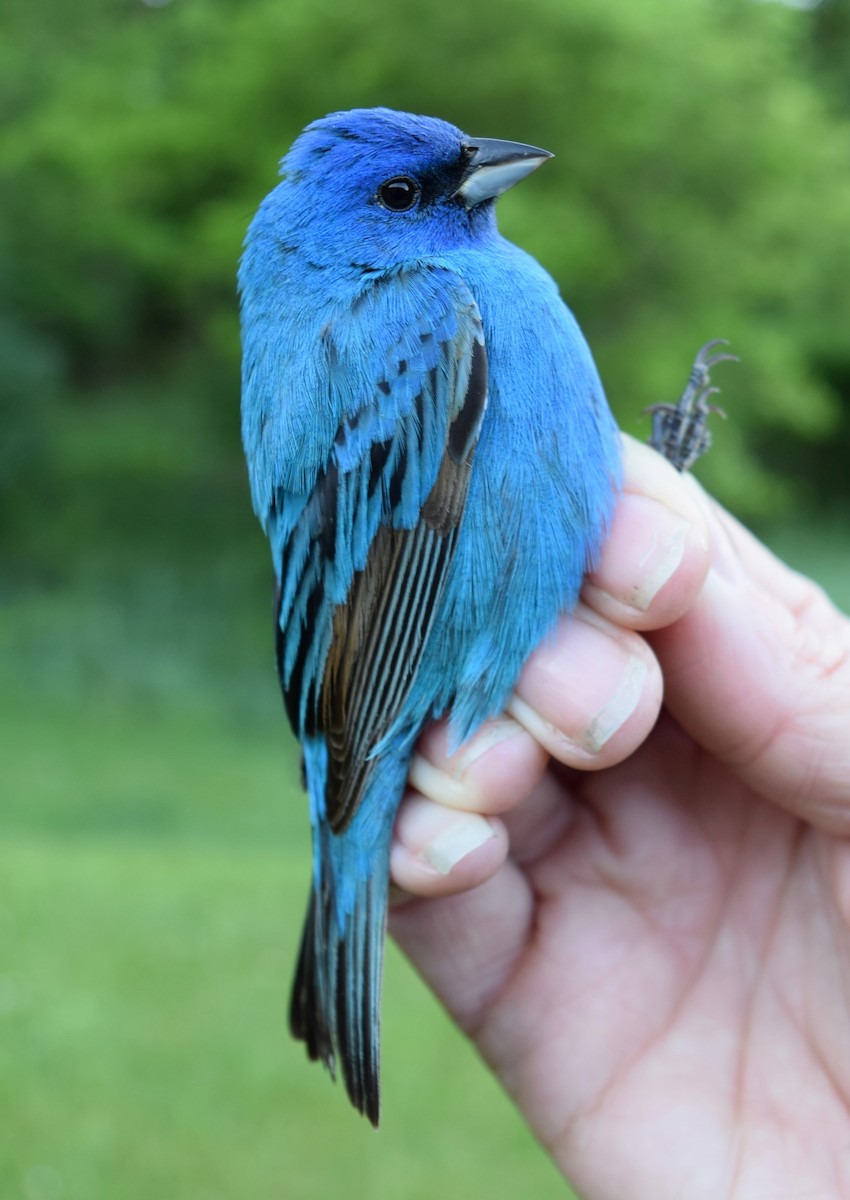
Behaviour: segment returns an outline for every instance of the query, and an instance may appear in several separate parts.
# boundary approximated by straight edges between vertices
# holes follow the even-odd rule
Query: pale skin
[[[626,438],[626,484],[609,541],[583,592],[581,609],[529,660],[507,714],[450,757],[445,726],[428,731],[420,745],[392,851],[393,935],[511,1094],[530,1127],[584,1200],[827,1200],[850,1196],[850,623],[813,583],[783,565],[687,477],[680,477],[656,453]]]

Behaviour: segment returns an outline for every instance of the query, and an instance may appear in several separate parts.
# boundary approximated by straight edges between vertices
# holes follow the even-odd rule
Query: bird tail
[[[314,875],[290,1002],[290,1027],[294,1037],[305,1042],[309,1058],[322,1061],[334,1078],[339,1065],[351,1103],[377,1127],[380,1107],[380,1011],[389,868],[389,850],[394,817],[406,778],[407,763],[376,763],[363,800],[351,824],[335,835],[323,819],[323,755],[307,742],[304,747],[314,831]]]

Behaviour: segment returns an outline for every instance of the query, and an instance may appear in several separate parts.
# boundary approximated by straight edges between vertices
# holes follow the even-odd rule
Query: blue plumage
[[[269,537],[277,585],[275,627],[278,670],[290,719],[303,747],[314,843],[313,887],[292,997],[292,1030],[332,1072],[338,1059],[354,1105],[377,1123],[380,989],[390,838],[415,739],[426,720],[449,712],[458,743],[503,707],[527,655],[577,598],[582,578],[605,534],[619,477],[619,442],[588,347],[549,275],[497,232],[493,199],[549,156],[529,146],[467,137],[446,122],[380,109],[335,113],[307,127],[283,162],[283,180],[263,202],[248,232],[240,272],[243,349],[243,433],[254,507]]]

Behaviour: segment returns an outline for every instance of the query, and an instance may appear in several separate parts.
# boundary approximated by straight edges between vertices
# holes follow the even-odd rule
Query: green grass
[[[290,1038],[285,1024],[288,989],[307,892],[309,837],[294,748],[287,735],[266,646],[268,597],[214,593],[187,630],[184,614],[196,601],[190,584],[139,581],[137,591],[98,582],[8,600],[0,629],[0,1028],[0,1200],[323,1200],[343,1196],[400,1198],[565,1195],[564,1185],[481,1063],[392,945],[388,952],[384,1012],[384,1121],[378,1134],[350,1110],[344,1095]]]
[[[269,661],[266,579],[224,561],[209,574],[132,572],[116,561],[84,579],[7,595],[0,625],[0,1200],[327,1200],[341,1196],[376,1198],[565,1197],[566,1188],[496,1085],[397,952],[390,946],[385,984],[384,1123],[378,1135],[349,1110],[345,1097],[288,1037],[285,1005],[306,894],[309,854],[306,808]],[[774,540],[795,565],[813,572],[850,608],[850,569],[844,532],[838,526],[783,530]]]
[[[281,847],[176,844],[147,838],[50,839],[9,838],[0,850],[2,959],[0,978],[0,1195],[11,1200],[191,1198],[195,1200],[351,1196],[431,1197],[436,1186],[445,1196],[562,1194],[554,1173],[487,1076],[399,957],[391,953],[386,983],[385,1122],[379,1135],[349,1111],[341,1094],[289,1039],[285,1027],[285,996],[303,900],[304,862]]]

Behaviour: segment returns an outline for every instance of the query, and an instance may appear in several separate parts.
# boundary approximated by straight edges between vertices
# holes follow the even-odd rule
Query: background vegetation
[[[245,227],[290,141],[307,121],[329,110],[378,103],[444,116],[473,133],[530,141],[556,151],[555,161],[501,203],[501,227],[550,267],[588,334],[621,424],[642,434],[641,408],[678,393],[698,345],[726,335],[743,362],[717,369],[728,417],[700,474],[726,501],[848,604],[848,453],[850,449],[850,17],[841,0],[796,9],[745,0],[427,0],[173,0],[7,1],[0,22],[0,1072],[0,1196],[14,1200],[110,1200],[161,1195],[176,1200],[369,1196],[563,1195],[561,1186],[508,1107],[403,964],[392,956],[387,984],[386,1125],[374,1138],[284,1033],[285,1000],[308,874],[306,814],[271,672],[267,552],[250,513],[238,438],[238,343],[233,276]]]

